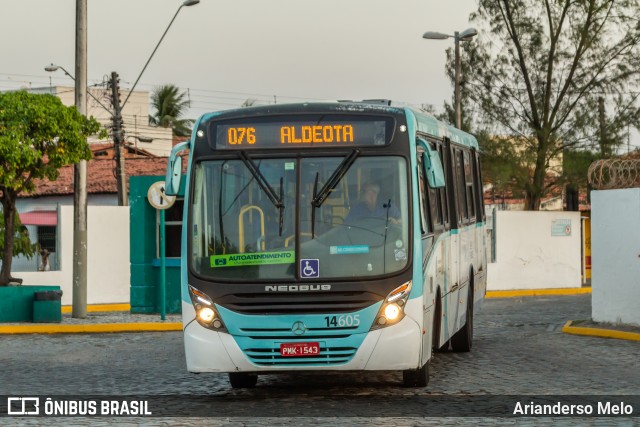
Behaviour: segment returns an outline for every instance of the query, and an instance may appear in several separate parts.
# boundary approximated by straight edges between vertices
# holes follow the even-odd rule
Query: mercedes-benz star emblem
[[[300,335],[304,334],[307,330],[307,329],[304,323],[300,321],[297,321],[293,324],[291,329],[294,335]]]

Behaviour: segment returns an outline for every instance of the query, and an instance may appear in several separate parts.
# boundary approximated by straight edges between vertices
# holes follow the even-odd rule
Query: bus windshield
[[[261,280],[350,279],[361,277],[385,275],[400,271],[407,265],[409,257],[408,230],[409,213],[406,159],[396,156],[359,156],[345,167],[345,157],[263,158],[253,155],[250,162],[242,159],[207,160],[196,163],[192,205],[190,211],[192,219],[190,266],[197,274],[211,280],[250,282]],[[320,203],[315,200],[323,187],[328,194]]]

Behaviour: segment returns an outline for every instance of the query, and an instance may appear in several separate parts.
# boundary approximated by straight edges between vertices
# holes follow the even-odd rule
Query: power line
[[[176,86],[182,92],[189,93],[190,110],[212,110],[227,109],[230,107],[239,108],[244,101],[249,98],[258,100],[256,105],[272,105],[276,96],[279,103],[290,102],[305,101],[318,98],[275,94],[257,93],[238,91],[234,91]],[[5,81],[13,85],[20,85],[26,83],[31,85],[36,84],[41,84],[44,89],[49,86],[49,76],[12,73],[0,73],[0,82]],[[160,84],[144,83],[140,82],[138,87],[147,88],[146,92],[152,92],[155,87],[163,86]],[[36,79],[41,81],[28,82],[24,81],[18,82],[9,78],[12,77],[23,77]],[[103,78],[91,86],[97,88],[101,86],[105,86],[105,82]],[[444,110],[443,106],[433,104],[434,109],[439,112]],[[422,106],[418,104],[406,103],[417,108]],[[66,77],[61,77],[54,80],[59,80]],[[123,88],[123,92],[130,89]],[[104,92],[108,91],[105,87]],[[5,79],[1,76],[7,76]]]

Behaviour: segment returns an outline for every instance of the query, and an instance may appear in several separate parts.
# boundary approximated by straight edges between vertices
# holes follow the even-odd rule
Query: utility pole
[[[87,313],[86,305],[87,301],[87,160],[81,160],[74,166],[74,225],[73,250],[74,254],[73,275],[72,318],[85,318]],[[87,0],[76,0],[76,24],[75,81],[75,103],[77,110],[86,117],[87,112]]]
[[[606,157],[610,156],[609,147],[607,136],[605,130],[606,126],[605,113],[604,97],[600,96],[598,99],[598,106],[599,124],[600,144],[600,148],[602,157]]]
[[[124,152],[123,148],[124,140],[124,134],[122,113],[122,109],[120,104],[119,83],[119,78],[117,72],[112,72],[111,75],[110,85],[112,94],[112,103],[114,111],[112,119],[113,124],[114,156],[116,163],[116,179],[118,202],[118,206],[128,206],[127,188]]]

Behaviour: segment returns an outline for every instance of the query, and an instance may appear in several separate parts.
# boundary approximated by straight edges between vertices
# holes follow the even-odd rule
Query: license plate
[[[316,356],[320,354],[320,346],[318,342],[309,342],[305,343],[284,343],[280,344],[280,352],[281,356],[288,357],[297,357],[312,356]]]

